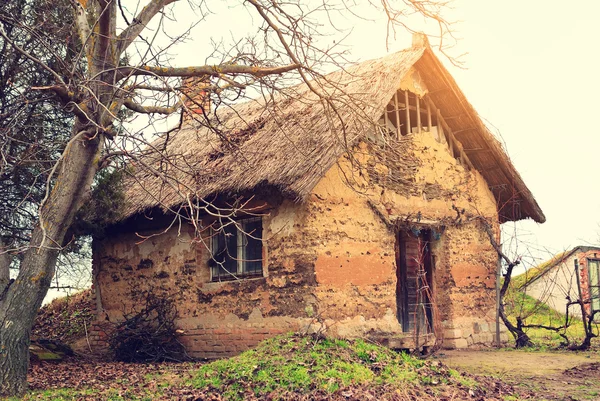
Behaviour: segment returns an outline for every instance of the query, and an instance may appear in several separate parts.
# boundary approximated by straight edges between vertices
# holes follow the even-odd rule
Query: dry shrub
[[[116,360],[124,362],[151,362],[174,361],[180,362],[190,359],[186,352],[184,347],[178,339],[175,324],[177,313],[176,307],[171,299],[158,296],[149,291],[143,294],[144,305],[140,310],[124,315],[125,319],[115,325],[109,337],[108,342]]]

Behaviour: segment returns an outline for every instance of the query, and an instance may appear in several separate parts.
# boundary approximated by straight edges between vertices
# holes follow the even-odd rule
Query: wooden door
[[[413,231],[400,230],[397,235],[396,246],[396,269],[397,283],[396,288],[397,318],[402,327],[403,332],[420,335],[432,332],[432,311],[430,299],[432,298],[432,260],[430,246],[431,231],[427,230]]]

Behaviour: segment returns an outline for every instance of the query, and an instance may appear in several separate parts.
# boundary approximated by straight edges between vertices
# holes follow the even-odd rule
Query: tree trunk
[[[27,375],[29,354],[28,352],[29,342],[28,329],[25,327],[28,323],[21,321],[14,322],[9,320],[10,325],[5,324],[3,328],[0,332],[0,396],[15,396],[22,395],[27,389],[27,383],[26,379]]]
[[[5,243],[1,237],[0,240],[0,302],[3,298],[4,293],[5,295],[5,290],[9,283],[10,279],[10,270],[9,270],[12,259],[8,252],[8,247]]]
[[[523,330],[521,317],[517,317],[517,326],[512,324],[506,315],[503,301],[511,281],[513,269],[518,263],[509,261],[507,271],[503,285],[500,291],[500,297],[499,314],[503,322],[515,339],[515,344],[516,348],[529,347],[535,345]],[[506,260],[510,260],[504,256],[503,256]]]
[[[41,212],[41,222],[34,229],[29,247],[21,263],[18,276],[6,293],[4,299],[0,300],[0,396],[11,396],[23,394],[27,387],[26,377],[29,361],[29,346],[31,329],[38,311],[50,285],[55,269],[58,254],[66,232],[71,224],[85,194],[90,189],[93,177],[97,169],[96,163],[102,148],[102,135],[88,135],[81,130],[81,125],[76,123],[74,128],[71,142],[64,151],[64,157],[57,169],[58,174],[47,201]]]

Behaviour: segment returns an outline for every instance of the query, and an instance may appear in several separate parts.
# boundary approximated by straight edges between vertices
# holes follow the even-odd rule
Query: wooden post
[[[436,116],[438,133],[439,141],[442,142],[442,139],[445,139],[445,135],[443,126],[442,121],[441,113],[440,113],[439,109],[435,108],[436,112]]]
[[[442,116],[440,110],[436,107],[434,102],[428,97],[428,102],[429,107],[435,110],[436,114],[438,132],[440,140],[445,137],[448,143],[449,148],[451,153],[454,158],[459,157],[462,165],[467,166],[472,170],[474,170],[474,166],[464,151],[462,144],[457,140],[455,138],[453,133],[451,129]]]
[[[416,95],[416,104],[417,122],[417,133],[421,134],[421,124],[420,105],[420,100],[418,95]]]
[[[398,97],[397,95],[398,91],[397,90],[394,94],[395,110],[396,121],[397,129],[397,139],[400,139],[401,135],[401,127],[399,113],[400,115],[399,110]]]
[[[498,255],[497,260],[496,285],[496,301],[495,332],[495,340],[497,347],[501,347],[500,328],[500,295],[501,281],[502,267],[501,260],[502,260],[500,255]]]
[[[405,106],[406,123],[407,131],[406,129],[407,134],[411,134],[411,123],[410,119],[409,102],[409,95],[407,89],[405,92],[404,90]]]
[[[430,103],[429,101],[426,101],[427,111],[427,118],[428,130],[431,134],[432,130],[432,119]],[[439,140],[438,141],[439,143]]]
[[[383,132],[387,133],[388,131],[387,132],[389,125],[388,108],[388,104],[386,104],[384,113],[384,117],[385,131]]]

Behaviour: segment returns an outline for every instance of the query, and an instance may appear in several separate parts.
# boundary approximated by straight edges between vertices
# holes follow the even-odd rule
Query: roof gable
[[[305,199],[317,183],[339,158],[345,149],[376,122],[411,68],[415,68],[424,80],[436,104],[446,113],[461,112],[461,118],[452,121],[452,130],[463,133],[459,141],[465,141],[465,151],[479,147],[489,152],[486,156],[472,153],[473,163],[488,182],[501,207],[501,221],[514,220],[530,217],[539,222],[546,220],[542,212],[498,142],[486,128],[453,80],[428,46],[418,46],[374,60],[369,60],[342,71],[337,71],[312,84],[329,94],[336,107],[335,111],[327,105],[304,84],[288,89],[294,95],[265,104],[261,101],[249,101],[219,113],[220,131],[227,137],[227,141],[208,128],[189,124],[173,135],[166,147],[166,153],[173,161],[172,165],[164,167],[158,177],[155,171],[139,168],[125,182],[127,204],[124,209],[124,218],[160,205],[165,208],[184,203],[190,198],[204,198],[213,194],[234,194],[262,187],[273,187],[286,196],[300,201]],[[509,199],[503,195],[501,184],[516,196]],[[495,167],[500,173],[491,173]],[[438,91],[442,86],[447,92]],[[515,204],[523,206],[515,209]]]

